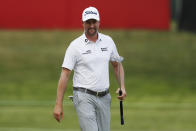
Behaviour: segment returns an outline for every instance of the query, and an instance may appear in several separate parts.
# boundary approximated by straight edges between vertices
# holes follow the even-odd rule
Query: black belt
[[[105,90],[107,91],[98,92],[94,91],[81,87],[73,87],[73,90],[78,91],[84,92],[92,95],[102,97],[109,93],[109,89]]]

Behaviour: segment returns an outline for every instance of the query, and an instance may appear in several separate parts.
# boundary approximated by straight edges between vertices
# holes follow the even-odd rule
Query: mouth
[[[96,35],[97,31],[97,29],[95,28],[88,28],[86,32],[89,36],[93,36]]]
[[[97,31],[96,28],[89,28],[87,32],[88,35],[93,36],[95,35]]]
[[[88,31],[91,32],[95,32],[97,30],[94,28],[89,28]]]

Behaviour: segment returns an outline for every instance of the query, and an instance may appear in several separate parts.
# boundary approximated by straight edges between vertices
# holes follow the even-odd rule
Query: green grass
[[[196,113],[195,109],[196,95],[196,84],[195,80],[196,72],[195,68],[196,66],[196,39],[195,35],[187,32],[177,32],[173,31],[169,32],[147,31],[103,30],[102,32],[111,36],[115,41],[120,54],[126,59],[123,62],[125,73],[125,82],[127,90],[127,97],[124,103],[125,117],[125,126],[120,126],[119,115],[119,103],[114,93],[117,87],[117,83],[112,70],[110,67],[111,94],[113,99],[111,111],[112,115],[111,130],[115,131],[119,130],[126,131],[192,131],[196,130],[195,121]],[[65,95],[64,114],[64,120],[59,124],[52,118],[52,113],[55,102],[57,85],[61,70],[61,65],[63,61],[65,51],[71,41],[83,32],[77,30],[63,31],[59,30],[53,31],[11,31],[1,30],[0,33],[0,130],[5,131],[21,131],[25,130],[32,131],[63,131],[80,131],[76,114],[72,104],[66,97],[72,93],[72,81],[70,80],[68,84],[68,89]]]
[[[123,126],[120,125],[119,112],[119,107],[117,103],[112,105],[111,115],[112,117],[111,126],[111,130],[114,131],[120,130],[123,131],[131,131],[129,130],[138,131],[171,131],[169,130],[176,131],[192,131],[196,129],[195,123],[196,121],[195,119],[196,113],[195,111],[196,107],[193,103],[164,103],[166,104],[158,103],[132,103],[124,102],[125,125]],[[52,112],[53,108],[52,103],[47,105],[34,104],[34,105],[29,104],[25,105],[6,105],[0,107],[0,117],[1,115],[0,123],[1,125],[0,130],[11,131],[17,130],[21,131],[25,130],[34,131],[46,130],[53,131],[58,130],[56,131],[66,130],[75,131],[79,131],[79,127],[77,117],[73,106],[71,102],[67,101],[64,105],[64,119],[60,124],[55,121],[52,116]]]

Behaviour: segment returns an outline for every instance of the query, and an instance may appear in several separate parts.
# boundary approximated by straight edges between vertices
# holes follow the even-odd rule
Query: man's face
[[[83,21],[83,26],[86,34],[90,36],[95,36],[97,34],[99,27],[99,21],[98,21],[94,19],[90,19],[88,20],[84,22]]]

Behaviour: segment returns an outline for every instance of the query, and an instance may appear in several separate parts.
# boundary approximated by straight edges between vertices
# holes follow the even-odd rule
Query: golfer
[[[84,33],[73,41],[71,43],[67,49],[65,54],[64,61],[62,65],[62,71],[58,85],[56,103],[53,114],[56,120],[59,122],[63,119],[63,99],[67,86],[68,80],[72,70],[74,70],[73,83],[73,102],[79,119],[80,127],[82,131],[110,131],[110,113],[111,97],[109,91],[109,63],[110,61],[114,69],[117,80],[120,77],[120,85],[122,91],[122,95],[117,98],[121,100],[125,100],[126,94],[124,83],[124,72],[122,64],[118,64],[117,60],[121,58],[120,57],[117,51],[115,44],[112,39],[108,36],[98,32],[99,27],[100,23],[100,18],[99,13],[97,9],[93,7],[88,7],[83,11],[82,16],[82,21],[84,29]],[[120,68],[120,76],[118,72],[118,65],[120,65],[119,70]],[[117,93],[120,91],[117,89]]]

